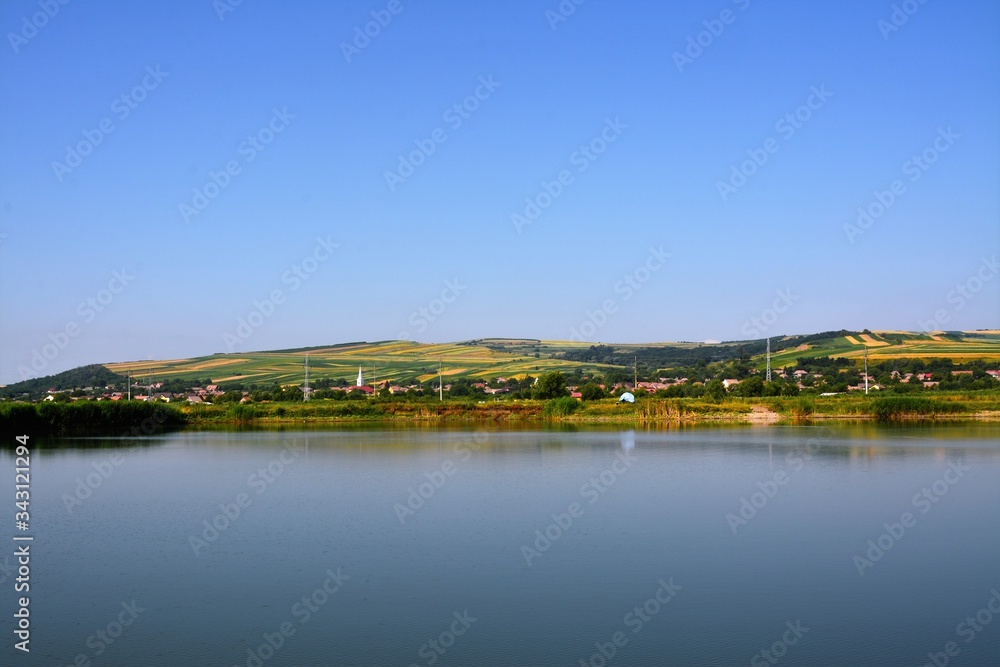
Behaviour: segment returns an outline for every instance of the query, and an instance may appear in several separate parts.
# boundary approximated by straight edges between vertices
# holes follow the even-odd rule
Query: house
[[[187,402],[193,404],[202,404],[203,402],[202,398],[196,394],[191,394],[186,397]]]
[[[368,395],[373,395],[375,391],[373,387],[365,386],[355,386],[346,387],[345,391],[349,393],[355,390],[359,390]]]
[[[580,399],[582,399],[582,393],[578,391],[572,391],[570,395],[571,398]]]
[[[930,388],[935,387],[939,385],[939,382],[935,381],[925,381],[922,383],[925,388]]]
[[[928,372],[926,373],[917,373],[916,376],[918,380],[926,382],[931,380],[933,374]]]
[[[741,382],[736,379],[724,379],[722,382],[723,385],[727,390],[734,386],[739,384]]]
[[[971,370],[952,370],[951,373],[952,376],[969,375],[973,375],[973,371]]]
[[[395,385],[391,385],[388,389],[391,395],[404,394],[407,390],[407,388]]]
[[[989,375],[995,379],[996,379],[1000,380],[1000,370],[986,370],[985,372]]]
[[[660,389],[667,389],[670,385],[666,383],[660,382],[639,382],[637,388],[645,389],[648,392],[652,393]]]
[[[511,389],[508,387],[499,387],[495,388],[487,387],[484,390],[486,394],[494,395],[499,394],[506,394],[511,393]]]
[[[808,375],[808,371],[800,369],[795,371],[794,370],[793,374],[795,378],[800,379]]]

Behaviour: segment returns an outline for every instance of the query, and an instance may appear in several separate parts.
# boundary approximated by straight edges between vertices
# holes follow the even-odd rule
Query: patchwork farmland
[[[436,377],[439,366],[445,377],[484,380],[499,377],[522,377],[552,371],[599,373],[614,367],[607,364],[573,361],[562,357],[566,352],[590,348],[590,343],[520,339],[480,339],[457,343],[427,344],[405,341],[360,342],[300,349],[213,355],[188,359],[110,363],[104,366],[116,373],[152,377],[159,381],[174,379],[198,382],[209,379],[214,383],[236,382],[261,385],[301,383],[305,358],[309,357],[310,377],[354,381],[361,366],[367,383],[389,381],[403,385]],[[861,364],[867,344],[869,360],[949,358],[958,363],[980,359],[1000,363],[1000,330],[970,332],[940,332],[932,334],[896,331],[876,331],[821,338],[795,345],[795,338],[775,337],[771,339],[773,367],[795,366],[798,358],[847,357]],[[621,356],[657,348],[685,349],[714,348],[710,343],[649,343],[645,344],[614,344],[614,348]],[[758,354],[753,360],[762,366],[765,358]],[[733,346],[731,342],[717,345]]]

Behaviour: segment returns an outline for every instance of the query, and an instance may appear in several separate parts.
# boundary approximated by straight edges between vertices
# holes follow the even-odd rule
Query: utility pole
[[[766,382],[770,383],[772,378],[771,377],[771,358],[770,339],[768,336],[767,340],[766,365]]]
[[[308,353],[305,356],[305,372],[303,392],[303,401],[306,402],[309,400],[309,395],[310,391],[309,386],[309,374]]]
[[[638,387],[637,382],[637,356],[634,356],[634,380],[633,391],[637,391]]]
[[[131,384],[130,367],[128,367],[127,372],[127,400],[131,400]]]
[[[441,364],[441,360],[439,358],[439,400],[443,403],[443,385]]]
[[[865,393],[867,396],[869,392],[868,371],[868,348],[866,344],[865,347],[864,367],[865,371]]]

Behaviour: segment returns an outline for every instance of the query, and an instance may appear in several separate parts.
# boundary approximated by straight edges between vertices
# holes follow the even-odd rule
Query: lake
[[[180,432],[135,440],[80,439],[36,442],[31,461],[31,653],[13,650],[15,547],[3,550],[3,665],[249,666],[434,665],[935,665],[1000,666],[1000,426],[976,425],[692,428],[662,431],[380,429]],[[13,451],[2,452],[3,496],[14,496]]]

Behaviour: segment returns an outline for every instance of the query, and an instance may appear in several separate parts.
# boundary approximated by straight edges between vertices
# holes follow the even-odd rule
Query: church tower
[[[361,365],[360,367],[359,365],[359,372],[356,386],[360,387],[365,385],[364,384]]]

